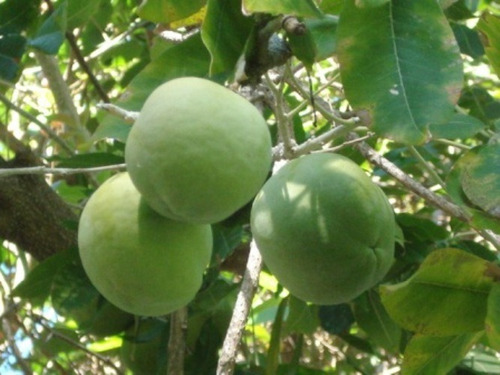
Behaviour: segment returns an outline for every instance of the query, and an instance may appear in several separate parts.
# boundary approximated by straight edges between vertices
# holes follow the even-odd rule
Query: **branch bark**
[[[170,314],[170,333],[167,351],[168,359],[167,375],[184,375],[184,363],[185,341],[185,336],[187,328],[187,320],[188,314],[187,307],[184,307]]]
[[[234,372],[234,367],[238,348],[250,310],[251,305],[258,283],[259,276],[263,262],[259,251],[253,239],[250,246],[250,251],[246,269],[237,298],[230,323],[224,341],[219,359],[217,370],[217,375],[232,375]]]

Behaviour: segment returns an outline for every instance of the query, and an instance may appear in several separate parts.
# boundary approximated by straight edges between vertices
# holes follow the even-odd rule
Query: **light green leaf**
[[[313,0],[303,0],[299,1],[295,0],[276,0],[272,1],[264,0],[243,0],[243,9],[245,14],[258,13],[267,13],[275,15],[285,14],[305,17],[311,16],[311,17],[323,15],[317,7]]]
[[[484,333],[480,332],[473,334],[465,334],[454,336],[436,337],[417,334],[412,338],[405,349],[402,370],[402,375],[446,374],[457,364],[458,364],[474,344],[479,340]]]
[[[234,70],[237,61],[242,52],[253,25],[252,19],[244,16],[241,12],[241,4],[239,1],[225,0],[208,0],[206,15],[202,26],[201,35],[203,41],[211,55],[210,75],[213,75]]]
[[[447,122],[442,124],[432,124],[428,127],[433,137],[434,138],[457,139],[464,139],[472,137],[482,130],[486,126],[483,122],[473,116],[457,113]]]
[[[123,108],[132,111],[140,111],[145,100],[154,89],[163,83],[171,79],[184,76],[190,76],[207,77],[210,60],[210,56],[203,43],[199,34],[197,34],[181,43],[167,49],[160,55],[143,69],[131,82],[122,98],[117,104]],[[112,138],[125,141],[131,128],[130,125],[111,115],[106,115],[97,130],[93,135],[93,139]]]
[[[477,25],[478,30],[482,33],[485,38],[485,51],[488,58],[493,68],[498,76],[500,76],[500,17],[487,13],[485,13]]]
[[[485,327],[486,333],[489,343],[493,349],[500,352],[500,283],[496,282],[493,286],[490,292],[488,299],[487,314],[485,323]]]
[[[371,341],[394,353],[398,352],[401,335],[401,329],[388,314],[381,302],[379,294],[374,290],[369,290],[353,302],[353,310],[356,321],[361,329],[366,333]]]
[[[355,6],[354,0],[347,0],[341,14],[337,32],[337,48],[341,74],[346,96],[353,108],[366,118],[366,122],[376,133],[405,143],[416,144],[424,142],[427,136],[427,127],[432,123],[443,123],[450,119],[462,87],[463,75],[459,49],[450,26],[439,5],[435,0],[424,0],[392,1],[376,8],[362,9]]]
[[[449,336],[478,331],[484,328],[488,295],[493,283],[489,273],[494,266],[489,262],[462,250],[449,248],[432,251],[427,257],[413,276],[406,281],[395,285],[381,285],[381,294],[382,302],[391,317],[404,328],[424,335],[443,336]]]
[[[145,0],[138,9],[138,13],[141,18],[154,22],[163,23],[168,23],[183,19],[195,13],[202,8],[206,1],[206,0],[150,0]]]
[[[44,22],[33,39],[28,42],[30,46],[38,49],[47,54],[56,54],[64,41],[67,22],[67,2],[62,2],[61,4]]]
[[[464,157],[466,161],[462,163],[463,167],[461,171],[460,180],[464,193],[471,202],[496,218],[500,218],[500,144],[494,144],[485,146],[478,147],[468,152]]]

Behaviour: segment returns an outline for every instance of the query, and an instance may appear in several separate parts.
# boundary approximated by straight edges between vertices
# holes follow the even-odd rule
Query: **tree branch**
[[[185,338],[187,327],[187,322],[188,314],[187,307],[184,307],[170,314],[170,332],[167,351],[168,361],[167,375],[184,375],[184,362],[185,342]]]
[[[129,111],[110,103],[98,103],[96,106],[98,109],[107,111],[109,113],[122,119],[127,123],[132,124],[136,121],[138,117],[140,112],[133,111]]]
[[[233,375],[236,355],[239,345],[250,310],[251,305],[258,283],[259,276],[262,266],[262,259],[260,253],[254,240],[252,240],[250,246],[250,251],[246,269],[241,284],[241,288],[238,294],[233,313],[224,341],[219,359],[217,370],[217,375]]]
[[[359,151],[365,158],[385,171],[410,190],[423,198],[428,202],[454,217],[466,222],[470,221],[471,217],[472,216],[458,206],[431,191],[421,184],[413,179],[394,164],[379,154],[365,142],[353,143],[353,147]],[[347,136],[348,141],[352,141],[358,139],[358,136],[352,133]]]
[[[88,173],[93,173],[105,171],[111,171],[126,170],[126,163],[111,165],[104,166],[84,168],[52,168],[44,166],[25,167],[17,168],[0,168],[0,178],[9,176],[18,175],[43,175],[47,174],[58,175],[62,175],[62,176],[75,174]]]

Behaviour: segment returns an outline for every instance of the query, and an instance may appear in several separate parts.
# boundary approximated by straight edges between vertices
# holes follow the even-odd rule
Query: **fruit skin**
[[[123,310],[137,315],[154,316],[167,314],[189,303],[194,297],[201,285],[203,273],[210,259],[212,247],[212,233],[209,225],[195,225],[177,222],[163,217],[147,206],[133,185],[127,173],[121,173],[109,179],[95,191],[87,203],[80,218],[78,236],[79,251],[83,266],[89,278],[99,292],[112,303]]]
[[[228,217],[251,200],[265,181],[272,162],[272,144],[267,124],[257,109],[245,99],[228,89],[209,80],[192,77],[183,77],[166,82],[152,92],[146,101],[127,139],[125,151],[125,158],[132,180],[151,207],[163,215],[176,220],[195,223],[215,223]]]
[[[289,162],[267,181],[255,199],[251,210],[251,227],[253,235],[265,263],[282,285],[298,298],[318,304],[337,304],[349,301],[373,286],[383,278],[393,262],[395,221],[390,204],[380,188],[372,182],[359,166],[347,158],[336,154],[311,154]]]

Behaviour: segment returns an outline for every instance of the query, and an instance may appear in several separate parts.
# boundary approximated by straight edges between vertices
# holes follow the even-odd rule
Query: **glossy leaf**
[[[67,22],[67,3],[63,2],[43,23],[35,37],[28,42],[30,46],[38,49],[47,54],[56,54],[64,41]]]
[[[465,158],[462,162],[463,167],[460,180],[464,193],[471,202],[496,218],[500,218],[500,144],[494,144],[486,146],[475,148],[462,157]]]
[[[485,324],[485,329],[486,333],[489,343],[493,349],[500,352],[500,283],[496,282],[493,286],[490,292],[488,299],[487,314]]]
[[[402,368],[402,375],[433,374],[446,374],[458,364],[469,350],[479,339],[483,333],[464,334],[455,336],[438,337],[428,336],[418,334],[412,337],[405,350]]]
[[[474,59],[484,55],[485,51],[480,39],[479,35],[477,31],[473,30],[462,24],[452,23],[451,26],[458,43],[461,52],[473,58]]]
[[[500,76],[500,17],[487,13],[486,12],[478,23],[477,27],[485,38],[485,51],[488,58],[493,68],[498,76]]]
[[[428,255],[415,274],[408,280],[398,284],[380,286],[382,302],[391,317],[405,329],[425,335],[442,336],[449,336],[478,331],[483,329],[486,312],[488,294],[492,286],[493,281],[488,272],[493,266],[487,261],[461,250],[448,248],[437,250]]]
[[[242,53],[247,39],[253,25],[252,19],[244,16],[241,12],[241,5],[240,1],[225,0],[208,0],[207,5],[207,12],[202,27],[201,33],[203,41],[211,55],[210,74],[213,75],[234,70],[238,59]]]
[[[353,310],[356,321],[359,326],[368,336],[371,341],[394,353],[398,352],[401,335],[401,329],[388,314],[381,302],[379,294],[375,290],[370,290],[355,300],[353,304]]]
[[[145,67],[131,82],[122,98],[117,104],[123,108],[134,111],[140,111],[145,100],[154,89],[163,83],[171,79],[184,76],[193,76],[204,77],[208,75],[210,60],[210,56],[203,43],[199,34],[198,34],[177,45],[170,47]],[[117,139],[121,141],[125,141],[130,130],[130,125],[111,115],[106,115],[101,124],[93,135],[93,139],[112,138]]]
[[[277,0],[273,1],[263,0],[243,0],[243,9],[246,14],[257,13],[267,13],[275,15],[285,14],[299,16],[299,17],[320,16],[322,13],[317,7],[313,0],[303,0],[299,1],[293,0]]]
[[[376,8],[362,9],[355,6],[354,0],[348,0],[341,14],[337,32],[337,48],[341,74],[346,96],[352,106],[376,133],[405,143],[416,144],[426,141],[428,124],[445,122],[450,119],[462,85],[462,65],[458,47],[450,27],[439,5],[433,0],[392,1]]]
[[[431,124],[429,128],[433,138],[458,139],[464,139],[472,137],[484,129],[485,125],[482,121],[472,116],[460,113],[456,113],[448,122],[440,124]]]
[[[154,22],[163,23],[168,23],[183,19],[197,12],[205,4],[206,0],[193,0],[189,1],[169,0],[145,0],[138,9],[138,13],[141,18]]]

